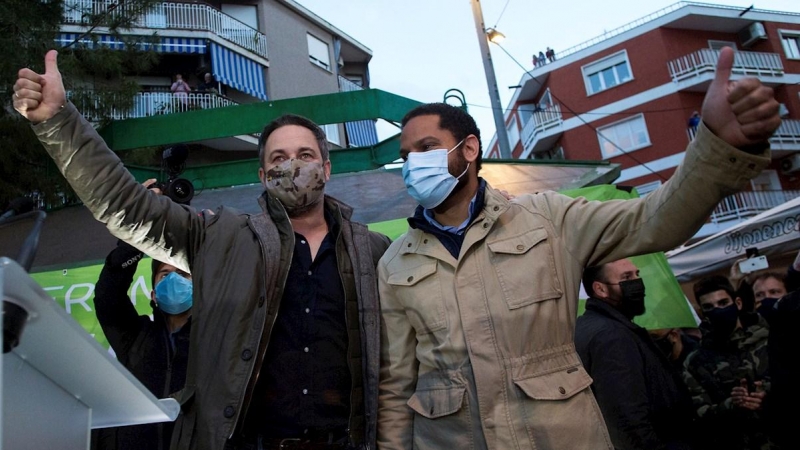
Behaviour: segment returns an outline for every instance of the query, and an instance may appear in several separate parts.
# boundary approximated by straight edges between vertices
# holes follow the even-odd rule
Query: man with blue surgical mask
[[[379,449],[522,449],[613,448],[606,427],[590,388],[592,380],[580,362],[574,343],[579,284],[584,267],[597,266],[634,255],[671,249],[691,237],[722,198],[744,188],[770,161],[768,139],[781,122],[772,90],[753,77],[729,81],[734,52],[728,47],[720,52],[719,62],[702,109],[703,119],[680,167],[668,182],[645,198],[624,201],[590,202],[550,192],[518,195],[510,201],[478,176],[481,164],[481,135],[473,119],[463,110],[443,103],[422,105],[410,111],[401,122],[400,154],[405,160],[403,175],[409,194],[421,204],[409,221],[409,230],[389,247],[378,266],[382,327],[377,443]]]
[[[167,397],[181,390],[185,384],[188,360],[192,305],[192,283],[190,274],[167,263],[153,259],[151,277],[151,298],[152,316],[139,315],[129,296],[137,267],[144,253],[121,241],[108,256],[96,285],[94,303],[98,320],[109,343],[121,363],[157,397],[162,398]],[[92,433],[92,450],[165,449],[169,448],[174,423],[169,422],[155,424],[101,429]]]

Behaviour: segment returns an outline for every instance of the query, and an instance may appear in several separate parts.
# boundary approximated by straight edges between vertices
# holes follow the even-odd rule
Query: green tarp
[[[663,254],[659,253],[630,258],[639,269],[646,286],[646,314],[635,319],[635,322],[647,328],[695,327],[696,323],[683,294]],[[78,322],[103,345],[109,346],[97,321],[94,310],[94,286],[98,278],[102,264],[36,273],[31,275]],[[145,259],[140,262],[132,286],[127,290],[136,308],[142,315],[150,315],[152,311],[150,304],[150,259]],[[574,197],[583,196],[590,200],[628,199],[636,197],[636,192],[630,193],[612,186],[598,186],[563,192]],[[370,224],[370,229],[381,232],[393,239],[398,237],[406,231],[408,225],[405,218],[389,221]]]

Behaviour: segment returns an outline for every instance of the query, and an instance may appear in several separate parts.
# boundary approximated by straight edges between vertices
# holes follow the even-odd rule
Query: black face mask
[[[621,281],[619,285],[622,292],[622,297],[618,307],[619,311],[629,319],[644,314],[645,310],[645,286],[643,281],[640,277],[639,279]]]
[[[739,311],[736,304],[734,303],[723,308],[715,308],[704,313],[711,326],[713,333],[719,338],[726,338],[732,333],[736,326]]]
[[[668,359],[671,359],[674,347],[674,343],[669,339],[669,335],[665,335],[664,337],[654,340],[654,342],[656,345]]]
[[[775,308],[778,299],[774,298],[764,298],[761,303],[757,309],[757,313],[770,323],[777,311]]]

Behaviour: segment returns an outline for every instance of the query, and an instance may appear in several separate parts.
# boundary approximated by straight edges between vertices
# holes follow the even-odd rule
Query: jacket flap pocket
[[[391,274],[388,278],[388,282],[390,285],[401,286],[412,286],[436,272],[437,268],[437,262],[433,260],[433,262],[412,268],[399,271]]]
[[[412,396],[407,403],[410,408],[419,414],[426,418],[433,419],[453,414],[461,409],[465,392],[465,386],[450,386],[416,391]]]
[[[527,396],[536,400],[563,400],[571,397],[590,386],[593,381],[581,364],[566,369],[532,377],[523,379],[514,380],[515,384],[524,391]]]
[[[537,228],[520,235],[488,243],[487,245],[493,253],[508,254],[524,254],[534,246],[547,238],[547,231],[543,228]]]

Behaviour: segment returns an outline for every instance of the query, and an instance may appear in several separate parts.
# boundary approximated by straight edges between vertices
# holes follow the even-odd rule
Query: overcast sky
[[[475,117],[482,132],[484,145],[488,144],[495,130],[487,87],[470,0],[348,0],[344,1],[320,0],[295,0],[371,49],[374,56],[370,64],[371,87],[380,89],[423,102],[441,101],[446,90],[456,87],[464,92],[471,114]],[[518,84],[524,72],[514,59],[528,71],[531,67],[531,55],[550,46],[556,53],[658,11],[676,3],[669,0],[573,0],[551,1],[516,0],[481,0],[486,27],[495,27],[507,37],[501,45],[511,56],[495,45],[490,45],[502,106],[506,106],[514,93],[509,87]],[[762,0],[755,3],[756,8],[800,13],[800,0]],[[751,6],[753,0],[726,0],[708,3],[744,7]],[[388,137],[386,127],[379,131],[383,138]]]

